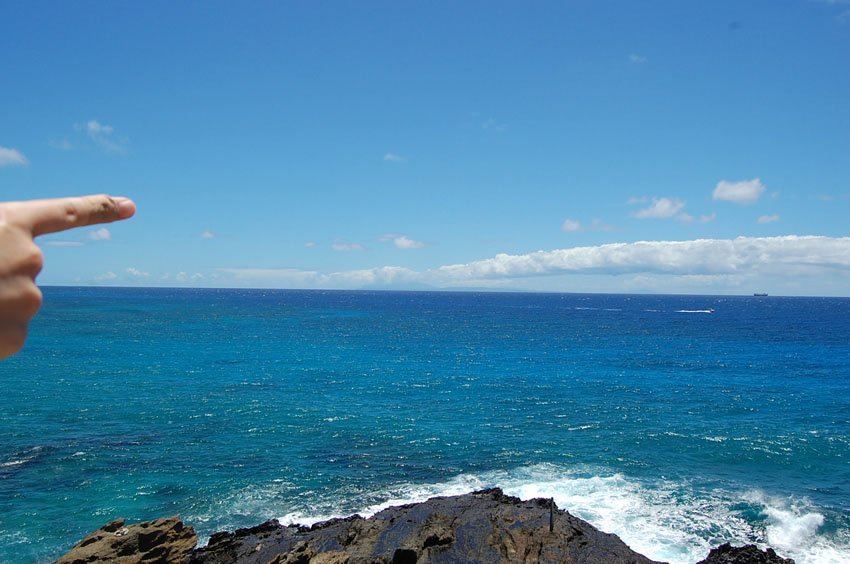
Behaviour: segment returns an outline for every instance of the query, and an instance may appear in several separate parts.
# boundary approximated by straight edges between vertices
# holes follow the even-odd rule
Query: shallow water
[[[218,530],[256,524],[268,518],[305,522],[356,512],[367,514],[390,504],[497,485],[520,497],[546,496],[653,558],[693,563],[722,541],[768,544],[800,562],[850,562],[850,299],[671,296],[45,288],[45,306],[33,324],[26,351],[0,364],[0,562],[27,562],[54,559],[85,534],[119,515],[134,521],[178,513],[205,537]]]

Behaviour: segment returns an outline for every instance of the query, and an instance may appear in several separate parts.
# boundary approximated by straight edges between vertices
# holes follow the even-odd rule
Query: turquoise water
[[[692,563],[721,541],[767,543],[801,562],[850,562],[850,299],[599,295],[45,288],[45,306],[34,322],[25,352],[0,364],[0,562],[47,561],[60,555],[87,532],[120,515],[134,521],[178,513],[202,535],[272,519],[307,522],[355,512],[368,514],[390,504],[495,485],[521,497],[546,496],[653,558]]]

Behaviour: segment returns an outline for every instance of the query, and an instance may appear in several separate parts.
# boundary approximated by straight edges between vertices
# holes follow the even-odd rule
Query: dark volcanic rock
[[[740,547],[733,547],[727,543],[711,550],[707,558],[696,564],[795,564],[794,560],[780,557],[770,547],[764,551],[759,549],[754,545],[748,545]]]
[[[603,533],[588,523],[558,509],[547,499],[522,500],[504,495],[500,489],[491,489],[458,496],[433,498],[425,502],[388,508],[367,519],[356,515],[342,519],[334,519],[308,527],[294,525],[285,527],[273,520],[254,527],[213,534],[206,547],[194,549],[197,539],[193,529],[184,525],[177,517],[159,519],[125,527],[123,519],[113,521],[88,536],[57,562],[61,564],[80,564],[93,562],[212,564],[235,563],[290,564],[338,564],[515,563],[653,564],[651,560],[631,550],[616,535]],[[711,551],[707,559],[697,564],[793,564],[793,560],[780,558],[770,548],[763,552],[753,545],[734,548],[727,544]]]
[[[498,488],[459,496],[434,498],[422,503],[389,508],[367,519],[357,516],[320,523],[310,528],[295,526],[283,527],[273,520],[251,529],[240,529],[233,533],[219,533],[213,536],[206,547],[195,551],[192,562],[198,564],[228,562],[294,564],[335,564],[363,562],[386,563],[406,563],[505,562],[620,563],[649,564],[653,562],[631,550],[615,535],[603,533],[587,523],[552,506],[552,529],[550,533],[550,501],[539,499],[524,501],[504,495]]]
[[[102,562],[114,562],[119,564],[164,562],[181,564],[188,562],[197,542],[197,537],[192,527],[184,526],[179,517],[175,516],[136,524],[124,527],[125,519],[114,520],[89,535],[73,547],[71,551],[56,561],[57,564],[78,564]]]

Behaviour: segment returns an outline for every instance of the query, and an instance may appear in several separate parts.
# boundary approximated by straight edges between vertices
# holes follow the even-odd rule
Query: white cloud
[[[740,204],[750,204],[756,202],[766,189],[758,177],[751,180],[739,181],[734,182],[723,180],[718,183],[713,192],[713,199],[727,201]]]
[[[317,245],[317,243],[313,241],[308,241],[303,245],[307,248],[315,248]]]
[[[393,153],[388,152],[384,155],[383,160],[390,162],[403,162],[407,160],[406,157]]]
[[[398,249],[421,249],[425,247],[425,243],[412,239],[406,235],[384,235],[381,239],[381,241],[392,241],[393,245]]]
[[[781,280],[785,288],[792,290],[802,277],[820,281],[832,276],[832,291],[847,292],[847,280],[850,273],[850,237],[840,238],[789,235],[780,237],[739,237],[735,239],[702,239],[686,241],[644,241],[533,252],[521,255],[500,254],[490,258],[463,264],[446,265],[431,270],[419,271],[393,266],[329,273],[288,268],[274,269],[222,268],[218,272],[237,285],[252,286],[306,288],[358,288],[375,286],[456,288],[460,287],[523,288],[546,287],[543,276],[558,280],[565,276],[594,280],[592,288],[606,288],[613,292],[634,289],[669,291],[731,290],[737,292],[742,288],[761,287],[768,282]]]
[[[49,240],[44,242],[45,245],[55,247],[76,247],[83,246],[82,242],[75,241],[57,240]]]
[[[96,120],[90,120],[86,125],[86,131],[91,137],[95,137],[99,135],[111,135],[113,132],[113,127],[108,125],[101,124]]]
[[[716,218],[716,213],[712,213],[710,214],[706,214],[700,215],[699,220],[702,223],[708,223],[714,221]]]
[[[53,139],[49,140],[48,145],[52,148],[65,152],[70,151],[74,149],[74,145],[66,138],[60,139]]]
[[[508,125],[495,119],[491,117],[485,120],[480,124],[482,129],[491,131],[500,132],[508,130]]]
[[[149,272],[142,271],[132,267],[126,268],[126,273],[132,277],[141,278],[146,278],[150,276]]]
[[[674,217],[685,207],[685,202],[677,198],[669,198],[663,197],[661,198],[652,198],[652,202],[650,206],[646,208],[637,211],[632,214],[635,218],[644,219],[662,219]]]
[[[758,223],[763,224],[779,221],[780,217],[777,213],[772,215],[764,215],[760,216],[757,220]]]
[[[111,240],[111,233],[106,227],[102,227],[96,230],[88,232],[88,238],[94,240]]]
[[[676,219],[681,222],[686,223],[691,223],[694,221],[694,217],[686,212],[682,212],[676,216]]]
[[[108,271],[102,275],[95,278],[96,281],[109,281],[117,279],[117,274],[111,271]]]
[[[573,232],[580,231],[582,227],[579,221],[574,220],[567,217],[564,221],[561,227],[563,231],[568,232]]]
[[[614,225],[608,224],[598,218],[594,218],[591,223],[591,228],[595,231],[607,232],[611,232],[616,231],[617,227]]]
[[[19,150],[12,148],[8,148],[0,146],[0,167],[25,166],[29,164],[28,160]]]
[[[463,264],[439,267],[436,272],[451,279],[521,277],[567,273],[604,273],[608,274],[645,273],[692,275],[738,274],[758,269],[796,266],[850,269],[850,238],[836,238],[788,235],[788,236],[763,238],[741,237],[730,240],[704,239],[688,241],[647,241],[609,244],[593,247],[580,247],[550,251],[539,251],[523,255],[500,254],[490,259]]]
[[[205,230],[200,233],[201,238],[206,239],[213,239],[216,237],[215,233],[209,230]]]
[[[421,274],[407,268],[391,266],[323,274],[316,271],[287,268],[220,268],[219,272],[231,276],[236,280],[250,285],[261,284],[279,287],[313,288],[318,287],[345,288],[369,286],[378,284],[387,285],[417,282]]]
[[[634,205],[646,203],[649,201],[649,198],[645,196],[640,196],[642,197],[631,197],[626,201],[627,205]]]
[[[346,252],[353,251],[364,251],[365,247],[358,243],[344,243],[338,242],[331,245],[332,249],[336,251]]]
[[[202,273],[197,272],[190,274],[184,271],[181,271],[176,274],[174,278],[175,281],[181,283],[203,280],[206,278]],[[167,279],[167,276],[164,276],[163,279]]]
[[[629,55],[629,61],[634,64],[643,64],[647,62],[649,60],[644,56],[639,55],[637,54],[633,53]]]
[[[124,151],[126,146],[126,139],[121,139],[114,135],[114,128],[109,125],[103,124],[96,120],[89,120],[83,128],[89,138],[97,144],[103,151],[110,152],[119,153]]]
[[[818,200],[825,202],[839,201],[850,200],[850,193],[845,193],[836,195],[830,194],[821,194],[817,196]]]

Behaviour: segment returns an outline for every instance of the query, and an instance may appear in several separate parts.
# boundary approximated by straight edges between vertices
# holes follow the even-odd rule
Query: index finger
[[[25,201],[8,204],[11,208],[12,214],[7,213],[6,218],[32,233],[32,237],[66,230],[72,228],[117,221],[131,217],[135,212],[135,204],[127,198],[98,195],[91,196]]]

